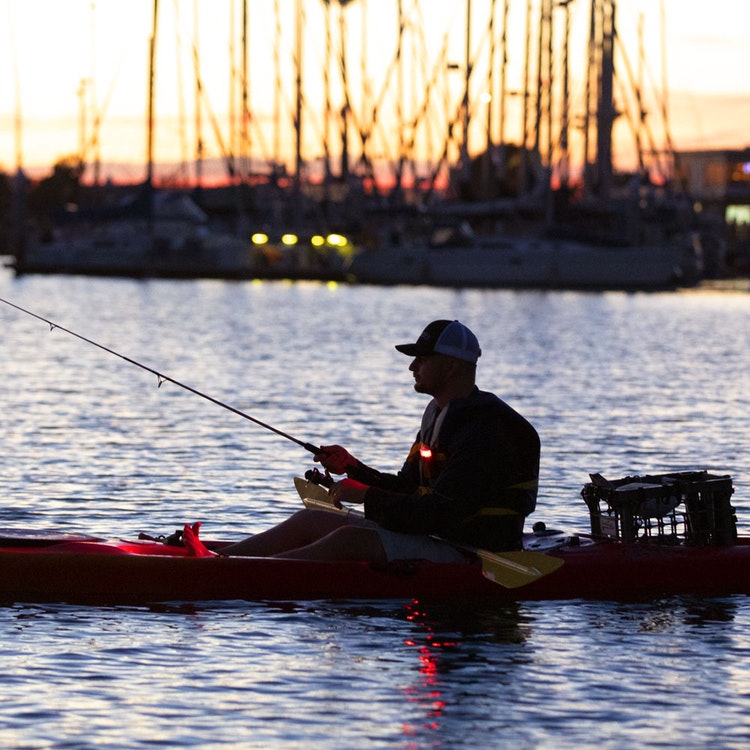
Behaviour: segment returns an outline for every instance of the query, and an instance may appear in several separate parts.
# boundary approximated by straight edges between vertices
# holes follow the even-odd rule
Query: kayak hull
[[[174,601],[364,599],[493,599],[498,601],[543,600],[580,598],[606,600],[638,599],[687,594],[718,596],[750,593],[750,538],[727,547],[693,547],[603,542],[559,546],[546,553],[563,559],[563,566],[527,585],[510,590],[483,577],[480,564],[442,564],[411,560],[379,568],[363,562],[335,561],[303,561],[274,558],[212,557],[189,557],[184,549],[153,542],[106,541],[86,537],[54,540],[15,539],[10,546],[0,546],[0,602],[56,602],[117,604]]]
[[[170,601],[359,599],[393,599],[452,596],[462,593],[472,596],[491,596],[497,586],[482,576],[481,567],[473,565],[448,565],[420,562],[395,563],[380,569],[363,562],[305,561],[274,558],[230,557],[190,557],[176,547],[165,553],[163,545],[127,545],[93,542],[78,542],[47,548],[0,549],[0,600],[17,602],[128,603]]]

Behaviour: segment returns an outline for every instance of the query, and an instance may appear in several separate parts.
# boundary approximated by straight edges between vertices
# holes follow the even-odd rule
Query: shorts
[[[378,533],[388,561],[416,559],[439,563],[467,563],[471,560],[468,555],[450,544],[429,536],[396,532],[385,529],[373,521],[358,515],[350,514],[348,520],[350,524],[372,529]]]

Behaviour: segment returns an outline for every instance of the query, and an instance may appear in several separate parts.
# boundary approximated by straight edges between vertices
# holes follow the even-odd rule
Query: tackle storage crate
[[[581,494],[589,509],[592,534],[626,542],[646,542],[699,546],[731,544],[737,537],[735,510],[729,502],[734,491],[730,475],[717,476],[701,470],[651,475],[630,476],[615,480],[608,480],[598,474],[590,474],[591,482],[584,485]]]

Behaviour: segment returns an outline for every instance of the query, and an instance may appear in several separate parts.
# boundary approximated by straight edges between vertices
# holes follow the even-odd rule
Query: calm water
[[[23,748],[152,747],[303,748],[402,748],[747,747],[750,742],[750,601],[740,597],[718,600],[682,598],[643,603],[542,602],[468,612],[410,602],[239,603],[123,608],[17,605],[0,607],[3,677],[0,686],[0,746]],[[306,442],[341,442],[364,460],[386,470],[399,467],[426,401],[412,391],[408,362],[391,345],[412,339],[434,317],[458,317],[475,329],[484,348],[478,381],[524,412],[537,425],[543,441],[542,496],[535,517],[564,528],[587,530],[587,512],[578,492],[591,471],[615,478],[634,473],[704,468],[733,475],[742,534],[750,533],[750,434],[747,417],[750,344],[750,295],[697,293],[637,295],[352,288],[317,285],[138,282],[50,277],[16,279],[1,271],[1,296],[226,402]],[[0,304],[0,376],[2,460],[0,526],[22,528],[54,527],[112,535],[170,532],[187,521],[202,520],[206,537],[239,538],[282,519],[298,506],[291,479],[311,466],[309,454],[297,445],[156,377]]]

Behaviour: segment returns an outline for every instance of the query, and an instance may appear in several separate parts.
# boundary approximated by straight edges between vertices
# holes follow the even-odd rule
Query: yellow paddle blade
[[[553,572],[563,565],[564,561],[559,558],[537,552],[525,551],[518,551],[495,553],[483,550],[472,550],[482,560],[482,570],[485,577],[507,588],[516,588],[527,585],[544,576]]]
[[[319,485],[304,479],[298,478],[294,478],[295,486],[306,508],[310,509],[321,510],[347,515],[360,516],[364,515],[362,511],[353,509],[346,507],[339,507],[335,505],[327,489]]]
[[[326,503],[334,508],[333,502],[327,489],[318,484],[302,478],[296,477],[294,479],[295,487],[298,493],[303,500],[308,499],[314,499]]]

